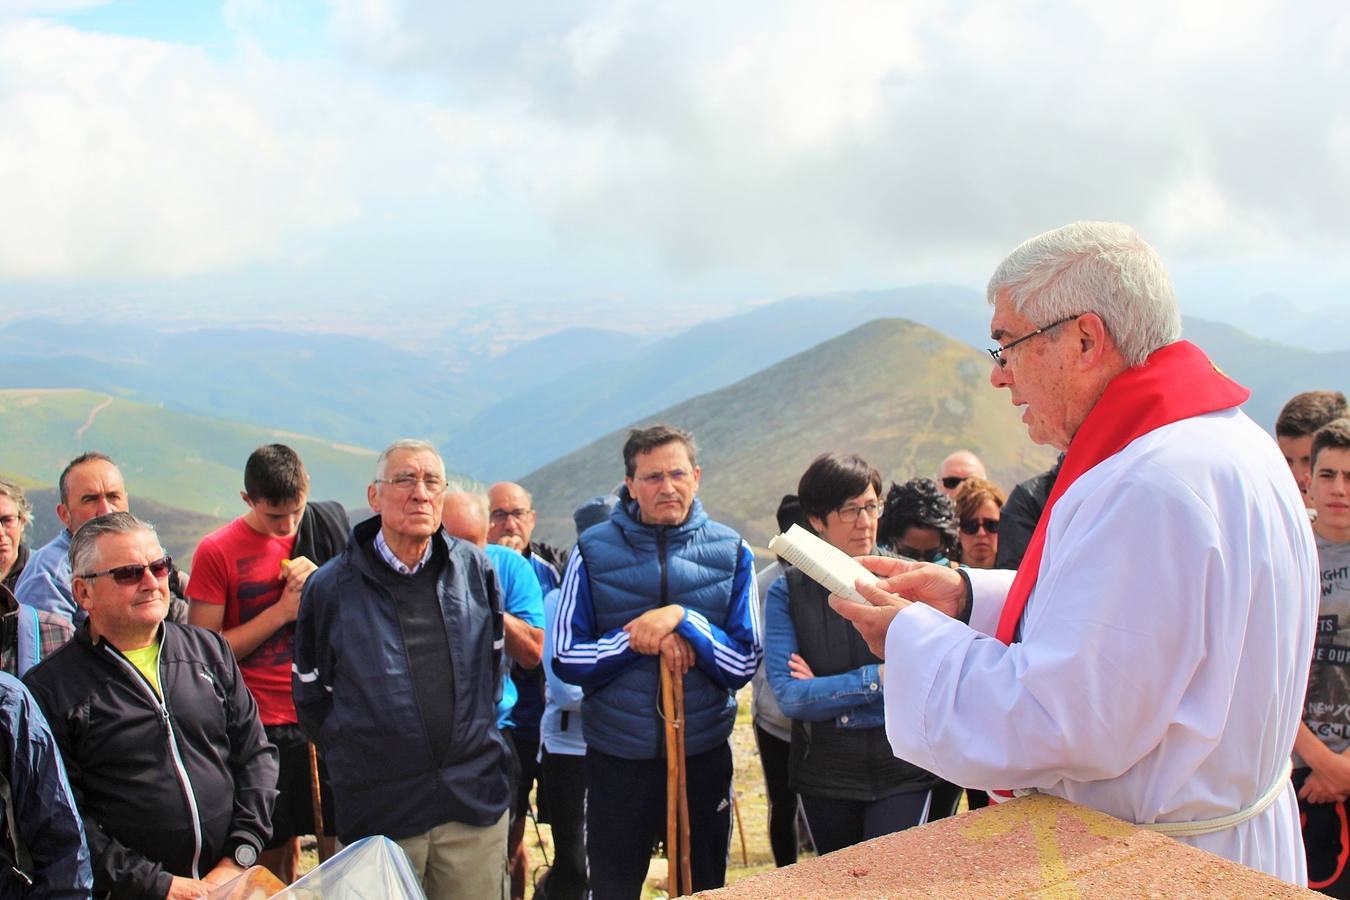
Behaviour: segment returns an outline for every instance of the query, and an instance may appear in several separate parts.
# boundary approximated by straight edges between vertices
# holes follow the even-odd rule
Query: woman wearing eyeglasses
[[[933,802],[937,777],[894,756],[886,736],[882,686],[883,664],[868,648],[856,630],[828,606],[828,592],[792,567],[769,587],[765,615],[765,661],[769,682],[784,713],[793,720],[789,761],[789,782],[800,797],[817,851],[822,854],[950,814],[955,803],[946,798]],[[821,538],[853,557],[876,552],[881,480],[879,472],[859,456],[828,453],[814,460],[799,481],[798,496],[808,522]]]
[[[972,568],[994,569],[998,546],[998,533],[1001,510],[1006,498],[1002,491],[993,483],[983,479],[971,478],[963,482],[954,493],[952,499],[955,505],[961,548],[961,563]]]

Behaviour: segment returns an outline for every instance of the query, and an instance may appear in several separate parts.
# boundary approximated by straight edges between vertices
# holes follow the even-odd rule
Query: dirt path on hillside
[[[87,429],[92,426],[98,414],[112,404],[113,401],[111,397],[105,397],[103,401],[94,407],[90,412],[84,423],[76,430],[75,435],[76,440],[80,440]]]

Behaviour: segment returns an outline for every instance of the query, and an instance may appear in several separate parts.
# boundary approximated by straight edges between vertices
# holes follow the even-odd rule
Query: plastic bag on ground
[[[382,836],[372,836],[353,843],[288,887],[276,882],[277,891],[269,892],[247,881],[254,868],[210,893],[207,900],[336,900],[425,900],[425,895],[403,851],[394,841]]]

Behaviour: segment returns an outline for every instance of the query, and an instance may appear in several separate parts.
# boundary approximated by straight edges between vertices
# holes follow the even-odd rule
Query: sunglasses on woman
[[[976,535],[982,526],[988,534],[995,535],[998,533],[999,523],[999,519],[982,518],[982,519],[962,520],[959,525],[961,532],[967,535]]]
[[[893,549],[899,556],[904,557],[920,562],[935,562],[942,554],[942,548],[940,547],[923,550],[917,549],[904,544],[896,544]]]
[[[110,575],[117,584],[125,586],[138,584],[142,579],[147,568],[158,581],[167,578],[172,566],[171,558],[167,555],[147,564],[132,564],[111,568],[105,571],[88,573],[77,576],[86,579],[91,579]]]

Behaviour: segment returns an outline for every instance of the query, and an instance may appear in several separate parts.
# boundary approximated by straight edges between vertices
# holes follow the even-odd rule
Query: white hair
[[[1141,365],[1152,351],[1180,339],[1181,318],[1171,280],[1158,253],[1129,225],[1105,222],[1077,222],[1031,238],[1014,250],[999,266],[988,283],[987,298],[992,305],[1000,294],[1007,294],[1017,312],[1041,326],[1089,311],[1099,316],[1129,366]]]
[[[386,472],[388,459],[393,453],[402,451],[411,453],[426,452],[435,456],[441,468],[442,476],[444,476],[445,470],[444,462],[436,447],[427,441],[415,439],[400,439],[392,443],[382,451],[377,459],[374,478],[376,482],[383,480]]]
[[[481,517],[484,522],[488,522],[490,518],[490,504],[487,495],[477,490],[460,488],[449,490],[446,495],[446,506],[461,499]]]

